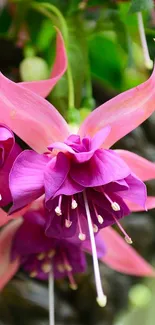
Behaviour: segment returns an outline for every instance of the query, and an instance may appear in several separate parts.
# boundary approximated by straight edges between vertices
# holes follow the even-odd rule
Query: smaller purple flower
[[[21,266],[25,271],[29,273],[30,277],[37,278],[43,280],[47,280],[51,271],[56,279],[62,278],[68,276],[72,289],[76,289],[76,284],[74,280],[73,274],[84,272],[86,269],[86,262],[85,255],[81,248],[81,244],[72,241],[60,240],[53,238],[48,238],[45,234],[44,230],[45,224],[44,210],[28,211],[24,216],[24,222],[17,231],[14,238],[12,249],[12,257],[13,259],[20,255]]]
[[[9,173],[11,169],[13,163],[16,158],[21,151],[20,147],[16,144],[14,136],[12,132],[9,128],[4,125],[1,124],[0,127],[0,207],[6,206],[7,204],[11,203],[12,200],[10,191],[9,186]]]

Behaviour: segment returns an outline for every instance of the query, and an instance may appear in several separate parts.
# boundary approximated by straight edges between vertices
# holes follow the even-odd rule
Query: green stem
[[[61,29],[63,36],[66,48],[67,50],[68,46],[68,28],[65,20],[63,16],[59,10],[54,6],[52,4],[46,3],[41,3],[33,2],[31,5],[32,8],[40,12],[53,21],[53,16],[50,12],[54,13],[54,14],[58,19],[60,23],[61,27],[60,29]],[[72,73],[70,63],[68,62],[67,74],[68,84],[68,104],[69,108],[71,108],[75,107],[74,90],[74,86]]]

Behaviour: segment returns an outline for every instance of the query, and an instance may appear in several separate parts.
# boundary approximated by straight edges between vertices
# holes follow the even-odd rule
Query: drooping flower
[[[15,141],[15,139],[13,133],[9,128],[2,124],[0,124],[0,206],[2,207],[12,202],[12,199],[9,187],[9,173],[11,169],[13,163],[16,158],[21,151],[20,147],[18,145]]]

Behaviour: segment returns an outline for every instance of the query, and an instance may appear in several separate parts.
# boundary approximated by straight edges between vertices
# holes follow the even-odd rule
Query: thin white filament
[[[97,300],[98,304],[102,307],[104,307],[106,304],[107,299],[103,292],[101,281],[100,273],[99,269],[99,265],[98,260],[96,247],[94,234],[93,230],[92,223],[89,206],[88,204],[87,197],[85,192],[84,190],[83,194],[85,206],[88,223],[89,231],[90,235],[90,239],[92,248],[92,252],[94,271],[96,285],[97,295]]]
[[[55,324],[54,309],[54,279],[52,271],[50,271],[49,276],[49,325],[53,325]]]
[[[142,13],[140,12],[138,12],[137,15],[139,31],[141,42],[143,50],[144,58],[146,67],[149,69],[152,69],[153,67],[153,62],[150,57],[147,44],[145,32],[143,20]]]

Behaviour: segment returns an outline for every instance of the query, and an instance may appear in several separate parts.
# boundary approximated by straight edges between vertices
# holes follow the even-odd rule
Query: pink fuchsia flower
[[[20,147],[19,147],[15,141],[14,135],[12,131],[9,128],[2,124],[0,124],[0,206],[2,207],[12,202],[12,199],[9,187],[9,173],[11,169],[13,163],[16,158],[21,151]],[[1,225],[1,220],[0,223]]]

